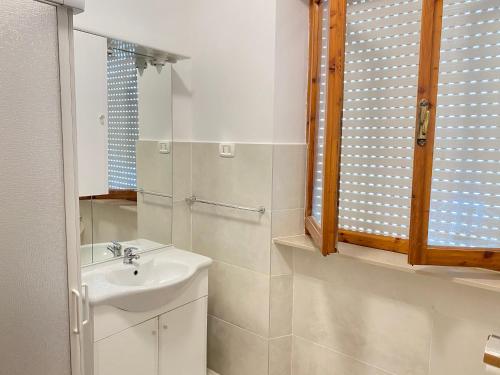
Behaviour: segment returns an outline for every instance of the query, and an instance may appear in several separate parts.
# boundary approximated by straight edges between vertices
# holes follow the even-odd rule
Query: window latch
[[[427,135],[429,122],[430,118],[429,101],[426,99],[422,99],[419,104],[419,109],[418,114],[419,112],[418,127],[417,144],[420,146],[424,146],[427,141]]]

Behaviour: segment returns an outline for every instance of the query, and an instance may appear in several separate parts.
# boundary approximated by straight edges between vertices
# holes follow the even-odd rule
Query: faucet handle
[[[122,248],[122,245],[117,241],[114,240],[112,241],[111,242],[114,248],[118,249],[119,250],[123,249]]]
[[[136,251],[139,249],[135,247],[129,247],[124,250],[124,256],[123,263],[126,264],[133,264],[132,260],[136,260],[140,258],[140,255],[138,254],[134,254],[134,251]]]
[[[132,256],[134,252],[138,250],[138,248],[134,247],[127,247],[124,251],[124,255],[127,256]]]

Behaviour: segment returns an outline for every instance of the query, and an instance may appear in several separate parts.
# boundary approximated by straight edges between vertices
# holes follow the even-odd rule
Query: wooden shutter
[[[338,232],[338,198],[339,182],[341,126],[343,98],[344,70],[345,28],[346,0],[311,1],[310,20],[310,61],[308,107],[308,166],[306,220],[306,230],[311,236],[324,255],[335,252]]]

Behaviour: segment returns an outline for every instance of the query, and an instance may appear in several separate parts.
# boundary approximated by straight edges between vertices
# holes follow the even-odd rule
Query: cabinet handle
[[[75,289],[72,289],[71,292],[73,296],[74,308],[76,315],[75,324],[72,331],[76,334],[80,334],[81,330],[82,323],[81,319],[82,313],[82,303],[81,296],[79,291]]]
[[[167,330],[168,329],[168,325],[166,324],[164,324],[163,327],[163,329]]]
[[[152,335],[156,335],[157,333],[154,329],[152,332]]]

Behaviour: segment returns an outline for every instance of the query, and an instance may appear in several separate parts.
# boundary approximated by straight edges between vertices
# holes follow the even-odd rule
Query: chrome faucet
[[[139,250],[135,247],[129,247],[124,250],[124,254],[123,263],[126,264],[133,264],[133,260],[136,260],[140,258],[140,255],[136,254],[133,252]]]
[[[121,255],[122,246],[119,242],[115,241],[112,241],[112,244],[111,244],[107,246],[107,251],[108,249],[112,253],[114,257],[120,257]]]

